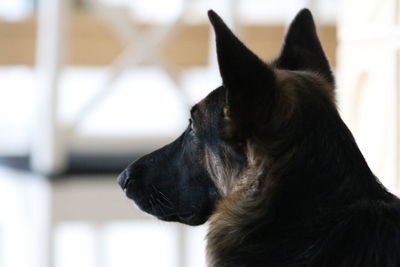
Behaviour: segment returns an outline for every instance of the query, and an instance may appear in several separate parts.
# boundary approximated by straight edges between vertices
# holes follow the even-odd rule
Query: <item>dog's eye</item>
[[[194,128],[193,121],[190,117],[189,122],[189,129],[191,133],[195,133]]]

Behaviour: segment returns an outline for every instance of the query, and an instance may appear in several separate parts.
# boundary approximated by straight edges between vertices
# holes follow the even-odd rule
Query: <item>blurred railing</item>
[[[67,59],[69,65],[108,65],[123,51],[124,45],[105,21],[97,15],[85,12],[71,14],[70,23],[68,31],[70,45]],[[209,33],[210,28],[208,23],[194,25],[183,25],[179,33],[166,43],[162,43],[162,56],[172,63],[182,67],[204,66],[208,65]],[[0,65],[9,65],[24,64],[33,65],[35,58],[36,26],[36,16],[24,21],[16,22],[8,22],[0,21],[0,61]],[[244,41],[256,52],[266,58],[271,58],[279,51],[286,25],[243,25],[241,31]],[[335,66],[336,59],[335,55],[336,43],[336,25],[320,25],[318,29],[325,49],[331,63]],[[149,28],[153,26],[148,24],[139,26],[141,28]],[[132,20],[132,25],[136,24]]]

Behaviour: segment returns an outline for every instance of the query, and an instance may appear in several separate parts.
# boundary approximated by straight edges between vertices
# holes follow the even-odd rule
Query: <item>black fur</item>
[[[173,143],[140,159],[127,168],[119,177],[119,182],[129,198],[133,199],[142,209],[164,220],[172,220],[193,225],[204,223],[212,214],[208,239],[209,266],[229,267],[400,267],[400,200],[384,188],[370,170],[351,133],[339,116],[334,99],[334,78],[317,36],[311,13],[307,10],[301,10],[289,28],[280,56],[270,64],[264,63],[237,38],[214,12],[210,11],[209,16],[216,33],[218,59],[223,86],[216,89],[191,109],[191,122],[185,132]]]
[[[276,67],[289,70],[307,70],[319,73],[325,77],[329,83],[334,83],[334,79],[330,67],[317,35],[315,25],[310,11],[306,9],[302,9],[292,22],[286,37],[284,43],[280,56],[273,63]]]

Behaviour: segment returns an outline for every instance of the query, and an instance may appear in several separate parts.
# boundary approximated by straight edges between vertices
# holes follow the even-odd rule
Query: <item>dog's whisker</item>
[[[154,205],[154,208],[158,210],[163,216],[167,214],[160,202],[158,198],[154,197],[154,195],[152,194],[150,194],[150,197]],[[160,204],[158,205],[155,204]]]
[[[153,207],[155,207],[153,202],[151,198],[149,198],[148,202],[149,202],[151,210],[153,211],[151,212],[155,212],[155,208]]]
[[[174,206],[172,202],[164,195],[161,193],[160,195],[162,199],[166,201],[169,205],[170,207]]]
[[[166,201],[171,205],[172,205],[171,199],[170,201],[169,198],[164,194],[154,185],[152,185],[153,189]]]
[[[161,200],[162,199],[156,198],[155,199],[157,202],[158,203],[162,206],[168,209],[172,210],[174,208],[172,206],[168,205]]]

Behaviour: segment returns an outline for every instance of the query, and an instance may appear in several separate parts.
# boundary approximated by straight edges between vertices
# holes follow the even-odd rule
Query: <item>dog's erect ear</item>
[[[279,68],[293,70],[309,70],[320,74],[327,79],[327,82],[334,83],[334,78],[327,59],[319,40],[313,18],[311,12],[307,9],[302,9],[296,16],[290,26],[285,38],[284,44],[280,56],[274,62],[275,66]]]
[[[241,129],[249,128],[252,120],[261,110],[266,108],[266,103],[273,93],[275,76],[273,70],[243,44],[232,32],[218,15],[214,11],[210,10],[208,15],[215,32],[216,38],[216,45],[219,68],[224,87],[227,89],[227,100],[229,109],[229,113],[234,121],[240,124]]]

